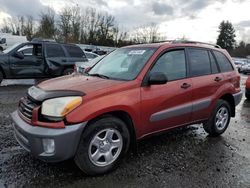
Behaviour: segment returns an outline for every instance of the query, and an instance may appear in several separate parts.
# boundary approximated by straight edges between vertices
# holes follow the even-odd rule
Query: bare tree
[[[78,43],[80,39],[80,32],[81,20],[80,9],[78,5],[77,5],[71,8],[71,25],[72,29],[71,27],[72,33],[71,42],[73,42]]]
[[[3,21],[3,25],[1,29],[1,32],[6,33],[12,33],[12,30],[10,26],[9,27],[9,23],[8,20],[4,19]]]
[[[59,20],[58,23],[61,34],[63,38],[64,43],[65,42],[69,42],[71,30],[71,23],[72,17],[71,10],[66,8],[64,8],[59,16]]]
[[[157,25],[154,23],[150,23],[150,24],[138,27],[134,30],[136,31],[131,34],[132,36],[132,40],[137,43],[147,43],[156,42],[160,40],[161,38],[160,34],[158,30],[159,29]]]
[[[44,38],[54,38],[56,37],[56,33],[57,29],[56,30],[55,16],[54,11],[52,9],[48,9],[47,12],[42,12],[40,15],[40,20],[38,28],[38,33],[37,31],[36,36]]]

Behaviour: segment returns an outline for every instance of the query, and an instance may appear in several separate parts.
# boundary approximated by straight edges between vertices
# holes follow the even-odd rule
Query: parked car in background
[[[245,95],[245,96],[249,101],[250,99],[250,77],[249,75],[246,81]]]
[[[210,136],[219,136],[225,132],[230,122],[230,118],[235,116],[235,106],[240,103],[242,96],[240,85],[240,75],[234,67],[228,52],[216,46],[191,41],[179,42],[174,41],[169,43],[142,44],[120,48],[109,54],[101,60],[85,75],[78,76],[74,74],[59,78],[46,81],[30,88],[25,97],[21,99],[17,111],[12,113],[13,125],[16,139],[23,148],[30,152],[36,157],[44,161],[55,162],[73,158],[80,169],[87,174],[94,175],[106,173],[112,170],[120,163],[122,158],[136,141],[150,135],[179,127],[202,122],[205,130]]]
[[[89,61],[93,59],[94,59],[100,55],[98,55],[92,52],[84,51],[85,55],[88,60]]]
[[[8,48],[17,43],[22,43],[27,42],[27,40],[26,36],[23,36],[13,35],[9,33],[0,33],[0,51],[2,51]]]
[[[102,59],[104,59],[102,58],[106,56],[104,54],[103,56],[99,56],[87,62],[76,62],[75,65],[75,72],[82,73],[84,73],[91,68]]]
[[[49,42],[45,40],[45,41],[28,42],[24,43],[19,43],[3,51],[0,55],[0,83],[4,79],[36,78],[47,78],[59,76],[69,74],[74,72],[74,68],[75,62],[80,61],[87,61],[87,60],[82,50],[77,46],[73,44],[62,44],[54,42]]]
[[[246,58],[232,58],[234,62],[236,69],[237,67],[238,72],[240,72],[241,74],[242,70],[242,66],[246,65],[248,61]]]
[[[247,74],[250,73],[250,62],[246,63],[245,64],[241,66],[241,71],[243,74]]]

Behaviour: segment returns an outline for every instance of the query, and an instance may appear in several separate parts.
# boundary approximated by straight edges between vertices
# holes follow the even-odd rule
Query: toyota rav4
[[[240,77],[229,54],[218,46],[189,41],[172,42],[137,45],[120,48],[109,54],[100,61],[85,75],[74,74],[49,80],[29,88],[27,95],[21,99],[17,111],[12,113],[14,131],[16,139],[21,146],[36,157],[47,162],[55,162],[73,158],[80,169],[87,174],[91,175],[102,174],[114,169],[131,146],[138,140],[150,135],[182,126],[198,123],[202,123],[206,132],[212,136],[219,136],[226,130],[230,122],[230,118],[235,116],[235,106],[239,104],[242,97],[240,86]]]

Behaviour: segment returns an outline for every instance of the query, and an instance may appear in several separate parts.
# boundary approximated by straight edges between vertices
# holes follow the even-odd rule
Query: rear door
[[[176,49],[174,50],[168,51],[162,54],[158,59],[151,69],[149,74],[156,72],[163,72],[167,77],[169,81],[165,84],[161,85],[157,85],[145,86],[141,88],[141,120],[145,130],[145,134],[159,131],[173,127],[182,125],[190,122],[192,106],[191,98],[192,96],[192,84],[191,79],[187,78],[187,73],[185,53],[185,49]]]
[[[61,45],[62,44],[52,43],[46,43],[45,50],[46,61],[46,65],[45,70],[46,74],[50,75],[51,77],[61,75],[64,69],[67,64],[67,58],[64,50]]]
[[[189,75],[192,80],[193,86],[193,93],[192,98],[193,104],[192,121],[196,121],[203,120],[208,118],[211,112],[211,108],[213,107],[213,103],[218,95],[217,93],[222,89],[223,83],[223,75],[219,71],[218,66],[215,60],[214,56],[209,49],[199,48],[188,48],[188,56],[190,71],[190,75]]]

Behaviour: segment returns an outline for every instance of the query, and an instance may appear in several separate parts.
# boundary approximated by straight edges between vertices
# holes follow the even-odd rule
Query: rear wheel
[[[67,68],[63,71],[63,75],[69,75],[73,73],[74,71],[74,69],[72,68]]]
[[[119,163],[121,159],[127,151],[129,146],[130,141],[130,137],[129,132],[125,123],[121,120],[115,117],[111,116],[106,116],[90,124],[83,133],[76,153],[75,159],[74,159],[78,167],[84,172],[89,175],[94,175],[103,174],[108,172],[116,168]]]
[[[227,101],[223,100],[218,100],[218,101],[214,110],[210,118],[209,119],[203,126],[205,130],[209,135],[214,136],[218,136],[225,132],[230,122],[231,114],[231,110],[230,106]]]
[[[0,70],[0,85],[3,79],[3,74]]]

